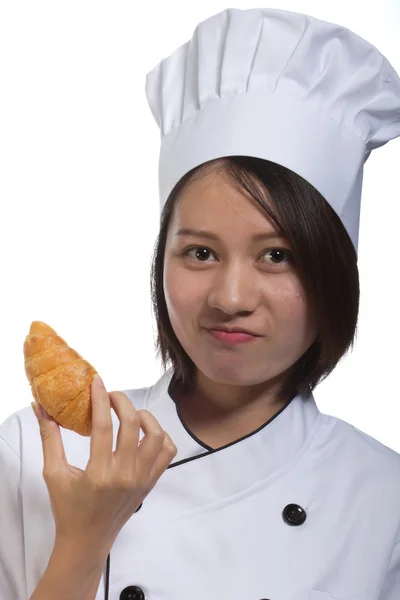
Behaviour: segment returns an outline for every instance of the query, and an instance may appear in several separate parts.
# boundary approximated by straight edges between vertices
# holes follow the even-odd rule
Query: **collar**
[[[238,493],[275,475],[282,475],[293,468],[300,456],[305,453],[324,421],[324,416],[319,410],[312,394],[305,396],[300,394],[295,396],[264,424],[249,434],[218,449],[209,448],[194,436],[186,427],[181,420],[178,407],[169,392],[173,372],[172,367],[150,388],[143,407],[155,416],[163,429],[167,431],[179,451],[167,469],[169,481],[178,480],[184,475],[179,485],[187,474],[191,481],[196,481],[196,491],[200,485],[210,501],[216,495],[220,498],[222,484],[224,497]],[[156,493],[157,485],[152,493]]]

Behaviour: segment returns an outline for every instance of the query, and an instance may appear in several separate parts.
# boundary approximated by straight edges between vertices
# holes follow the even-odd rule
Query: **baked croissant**
[[[91,385],[93,378],[97,371],[62,339],[52,328],[42,321],[33,321],[23,346],[25,367],[25,372],[30,384],[33,397],[58,424],[83,436],[90,436],[92,428]]]

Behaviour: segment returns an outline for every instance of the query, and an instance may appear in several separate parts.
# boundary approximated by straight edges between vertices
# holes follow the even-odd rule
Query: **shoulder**
[[[393,449],[372,436],[340,418],[324,414],[324,420],[333,426],[327,428],[329,433],[325,439],[326,450],[334,463],[339,463],[344,466],[342,471],[345,477],[352,477],[359,478],[359,482],[367,480],[377,489],[384,490],[398,498],[400,507],[400,454]]]
[[[389,468],[400,469],[400,453],[380,441],[362,430],[342,419],[335,417],[329,417],[336,420],[336,427],[339,435],[342,436],[343,441],[370,458],[373,464],[387,464]]]

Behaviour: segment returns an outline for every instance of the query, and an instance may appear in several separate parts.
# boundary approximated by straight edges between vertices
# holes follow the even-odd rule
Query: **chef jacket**
[[[320,412],[313,396],[296,395],[281,410],[255,431],[218,449],[211,448],[196,437],[183,422],[179,408],[171,393],[172,367],[151,387],[124,391],[135,407],[151,412],[176,445],[178,453],[141,505],[121,529],[108,557],[95,600],[400,600],[400,454],[343,420]],[[0,426],[0,600],[28,600],[44,573],[54,545],[55,529],[47,488],[42,476],[43,454],[38,424],[30,406],[13,413]],[[60,427],[68,463],[85,470],[90,454],[90,439]],[[112,410],[115,451],[119,420]]]

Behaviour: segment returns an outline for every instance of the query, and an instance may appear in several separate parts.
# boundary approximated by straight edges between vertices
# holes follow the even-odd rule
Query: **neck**
[[[250,422],[256,425],[264,423],[275,414],[287,403],[289,399],[278,400],[277,393],[281,380],[272,380],[249,386],[228,384],[212,381],[197,370],[195,381],[194,391],[184,393],[178,390],[174,392],[179,401],[180,410],[189,420],[204,424],[219,423]]]

